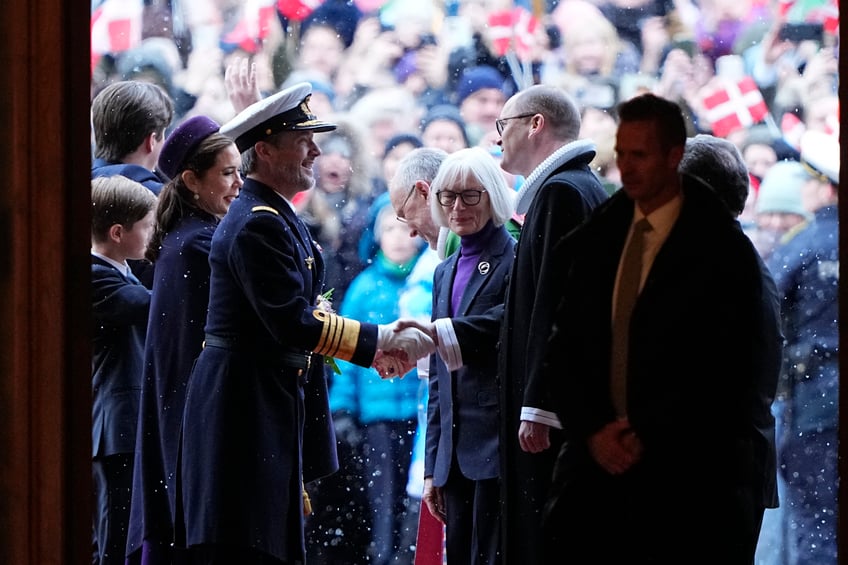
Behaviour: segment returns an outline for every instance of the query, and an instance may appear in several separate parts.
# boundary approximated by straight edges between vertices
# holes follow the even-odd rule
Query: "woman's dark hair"
[[[207,171],[213,167],[220,152],[234,144],[233,140],[219,133],[213,133],[203,140],[198,146],[195,152],[186,158],[183,165],[171,181],[162,188],[156,210],[156,227],[150,243],[147,249],[146,258],[151,261],[155,261],[159,255],[164,238],[186,215],[201,209],[194,198],[194,194],[189,190],[182,177],[182,172],[189,170],[193,171],[199,178],[203,178]]]

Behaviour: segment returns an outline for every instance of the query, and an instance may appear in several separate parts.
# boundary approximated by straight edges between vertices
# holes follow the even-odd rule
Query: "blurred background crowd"
[[[259,86],[264,95],[304,79],[314,84],[311,106],[317,115],[349,122],[351,135],[345,143],[348,158],[357,160],[357,173],[382,185],[385,181],[382,166],[391,137],[408,133],[450,152],[468,145],[492,146],[497,140],[494,123],[507,96],[532,83],[559,85],[575,95],[583,110],[585,135],[597,143],[596,171],[614,188],[618,183],[612,148],[616,119],[612,110],[617,102],[647,90],[680,103],[686,109],[692,134],[707,133],[730,139],[742,149],[755,178],[754,195],[768,164],[796,154],[804,130],[817,130],[838,137],[838,1],[827,0],[259,0],[94,0],[92,7],[92,96],[114,80],[141,79],[158,82],[175,100],[175,125],[187,117],[204,113],[222,124],[234,115],[224,84],[224,70],[234,60],[247,58],[256,65]]]
[[[160,85],[174,102],[174,119],[169,131],[190,117],[203,115],[223,124],[236,115],[225,80],[226,71],[255,68],[258,87],[263,96],[304,80],[312,84],[311,110],[320,118],[340,124],[336,131],[315,136],[323,154],[315,161],[316,186],[294,202],[323,249],[334,303],[353,312],[356,285],[347,304],[343,299],[356,276],[388,255],[389,236],[380,241],[373,232],[401,233],[396,245],[407,243],[408,230],[378,219],[391,207],[385,194],[399,160],[414,147],[438,147],[448,153],[478,145],[498,159],[500,152],[496,122],[508,97],[528,86],[541,83],[561,87],[572,94],[582,110],[581,137],[593,140],[598,147],[592,166],[611,194],[621,185],[615,162],[616,104],[642,92],[651,92],[681,104],[691,136],[708,133],[737,145],[749,170],[752,190],[740,219],[763,258],[813,216],[800,195],[807,176],[799,162],[802,138],[839,140],[838,56],[839,0],[92,0],[91,97],[116,80],[144,80]],[[364,461],[349,452],[340,475],[312,494],[319,503],[309,536],[317,562],[328,562],[369,542],[371,535],[360,519],[367,504]],[[414,434],[422,395],[415,377],[394,386],[401,399],[377,419],[406,436]],[[416,514],[387,526],[395,548],[415,545]],[[761,553],[760,563],[782,563],[780,522],[763,529],[775,539]],[[398,481],[416,482],[406,471],[416,465],[410,437],[395,464]],[[363,441],[362,430],[339,417],[336,434],[355,451]],[[335,387],[330,403],[361,424],[367,417]],[[406,281],[412,266],[402,260],[407,270],[389,269],[385,277]],[[400,313],[394,302],[372,322],[390,321]],[[411,553],[400,550],[393,562],[411,562]],[[504,173],[516,191],[524,179]],[[405,497],[403,485],[392,496]]]

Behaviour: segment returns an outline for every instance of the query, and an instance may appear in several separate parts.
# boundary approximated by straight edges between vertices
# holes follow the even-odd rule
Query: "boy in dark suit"
[[[143,258],[154,227],[154,211],[156,196],[141,184],[122,176],[112,176],[92,179],[92,309],[93,315],[92,382],[93,401],[92,416],[93,475],[95,495],[94,526],[95,545],[93,563],[100,565],[123,564],[132,485],[132,474],[142,370],[143,348],[151,294],[131,272],[127,260]]]

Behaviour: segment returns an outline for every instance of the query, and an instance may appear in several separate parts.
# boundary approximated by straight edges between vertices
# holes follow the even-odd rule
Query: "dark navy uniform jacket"
[[[92,409],[92,457],[98,457],[134,452],[142,374],[143,349],[149,308],[151,298],[150,291],[136,281],[132,281],[114,266],[96,256],[92,256],[92,296],[93,330],[92,371],[93,404]]]
[[[187,544],[222,544],[252,548],[289,563],[304,560],[302,483],[328,475],[338,468],[322,355],[329,355],[369,367],[376,352],[377,326],[348,319],[315,308],[322,287],[324,267],[320,252],[288,202],[266,185],[247,178],[240,195],[216,229],[210,253],[211,277],[205,344],[190,377],[183,423],[181,478]],[[312,351],[310,368],[303,370],[302,359]]]
[[[144,365],[132,504],[127,549],[128,554],[138,549],[144,539],[169,546],[174,540],[173,526],[174,522],[178,446],[188,380],[192,365],[202,349],[209,294],[209,251],[217,221],[212,215],[193,209],[164,239],[156,264],[152,299],[145,346]]]

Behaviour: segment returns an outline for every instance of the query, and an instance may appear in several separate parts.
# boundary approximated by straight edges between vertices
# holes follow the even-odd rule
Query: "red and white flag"
[[[724,137],[738,129],[748,127],[762,121],[768,115],[768,109],[763,97],[754,80],[747,76],[738,81],[732,80],[720,80],[714,84],[718,86],[708,90],[702,99],[706,114],[706,118],[715,136]]]
[[[521,61],[526,61],[530,59],[536,44],[535,34],[540,24],[539,19],[526,9],[521,7],[510,10],[492,12],[488,18],[488,32],[496,55],[503,56],[512,49]]]
[[[241,12],[232,29],[222,34],[221,43],[227,46],[240,48],[248,53],[257,53],[262,42],[268,37],[272,25],[276,25],[276,7],[275,0],[245,0],[241,6]]]
[[[92,11],[90,32],[92,60],[96,61],[102,55],[113,53],[119,53],[133,48],[139,45],[142,39],[142,22],[143,0],[106,0]]]
[[[787,144],[796,149],[800,150],[800,140],[806,130],[806,126],[802,120],[796,115],[790,112],[785,112],[781,119],[780,127],[783,137]]]

